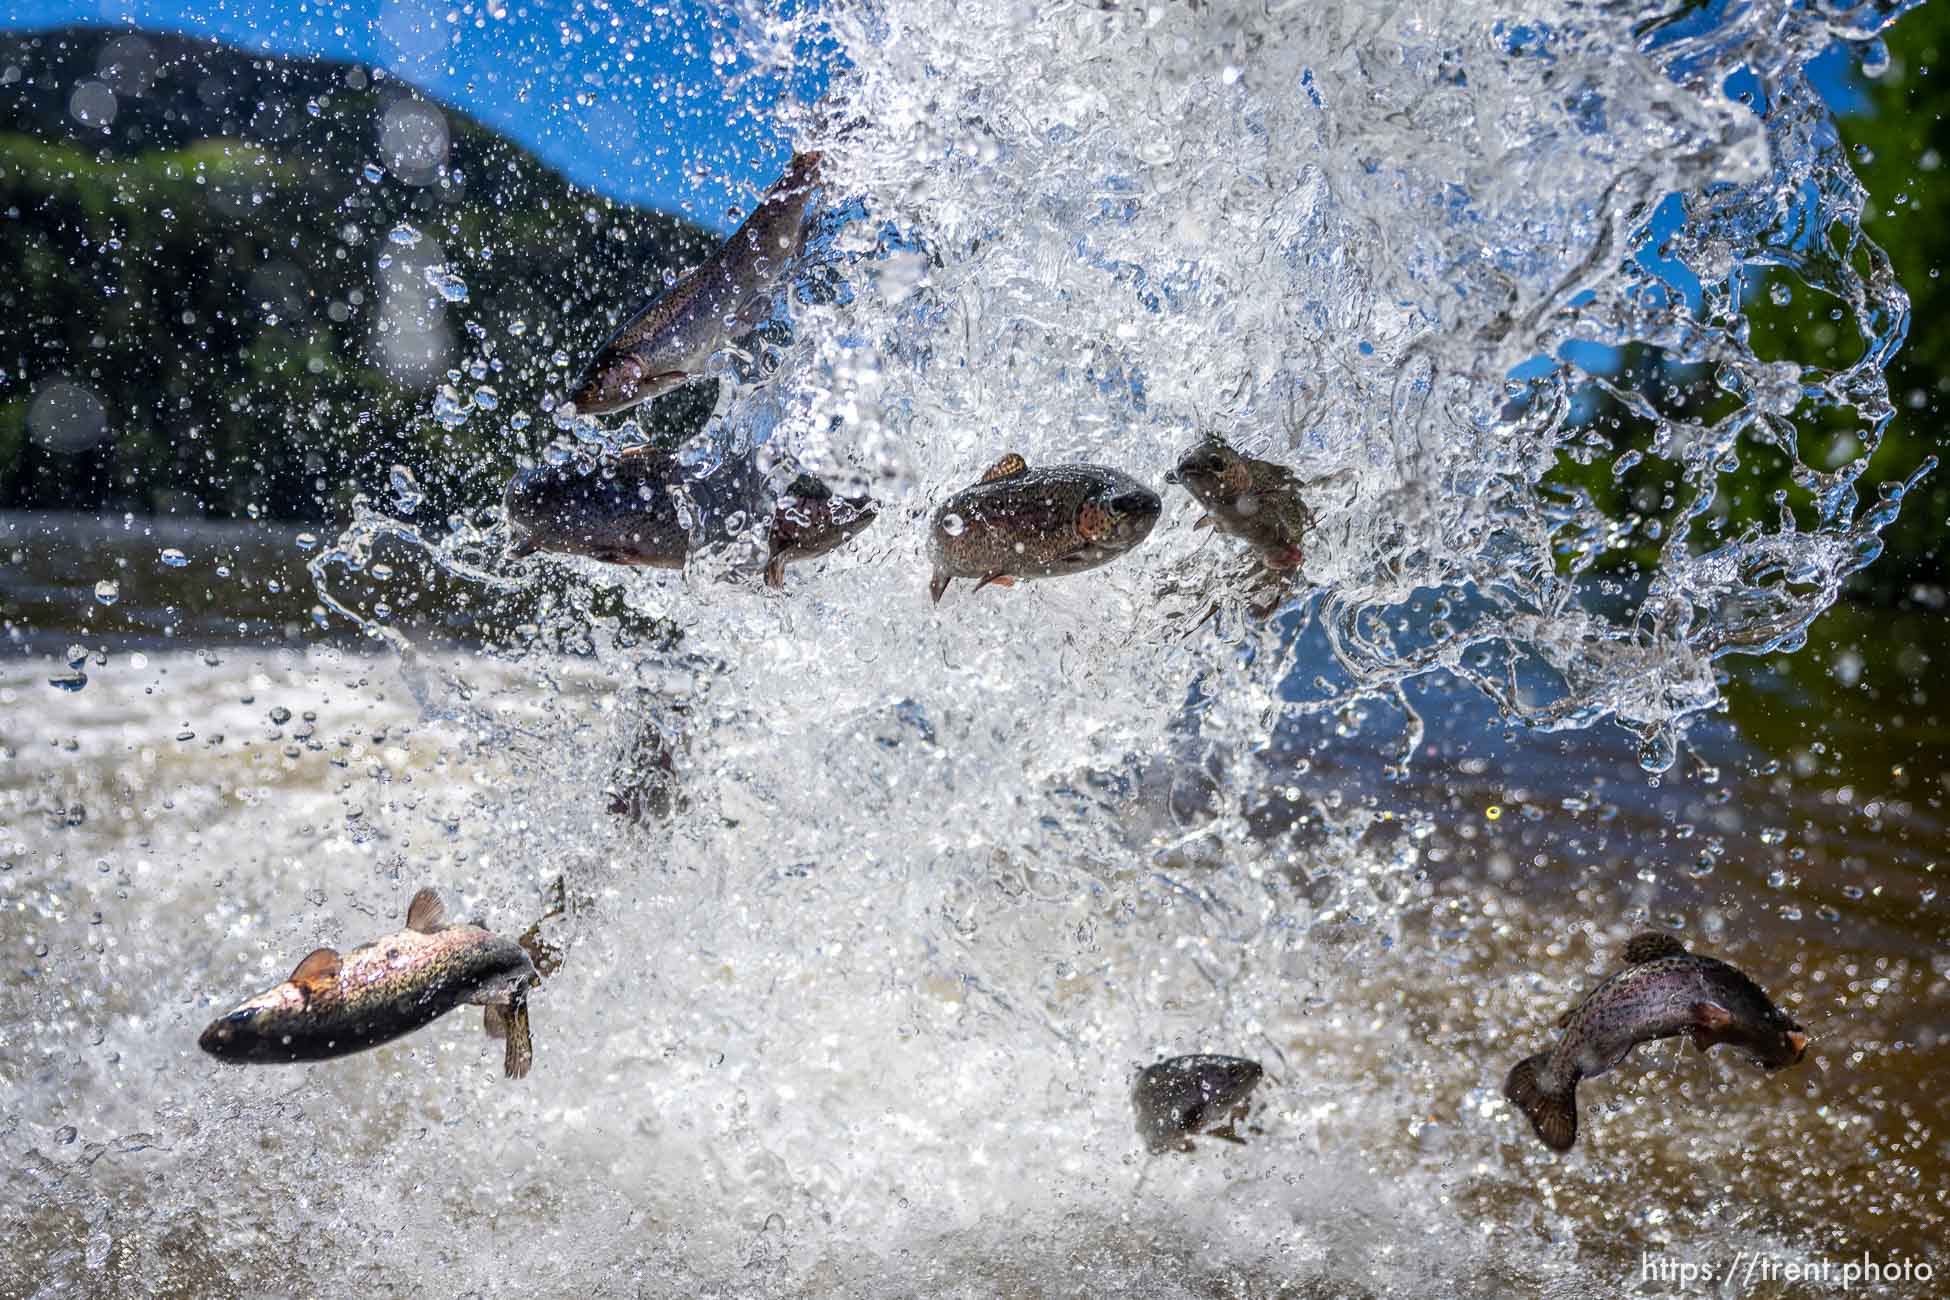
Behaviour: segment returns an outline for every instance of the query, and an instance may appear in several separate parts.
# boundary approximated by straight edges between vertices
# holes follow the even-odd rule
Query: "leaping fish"
[[[1686,1034],[1703,1050],[1725,1043],[1746,1049],[1753,1065],[1774,1072],[1801,1061],[1809,1039],[1802,1027],[1778,1008],[1759,985],[1733,966],[1710,957],[1690,954],[1674,935],[1647,931],[1631,938],[1624,952],[1627,969],[1609,977],[1557,1022],[1566,1033],[1553,1048],[1520,1061],[1508,1074],[1503,1094],[1528,1117],[1539,1139],[1556,1151],[1570,1150],[1577,1137],[1576,1087],[1581,1080],[1601,1075],[1620,1062],[1640,1043]]]
[[[498,936],[477,923],[444,925],[445,906],[435,890],[425,887],[412,896],[403,929],[341,954],[327,946],[308,954],[286,980],[242,1002],[212,1022],[198,1039],[201,1050],[232,1064],[271,1064],[331,1059],[383,1044],[425,1026],[461,1004],[483,1005],[486,1035],[505,1040],[504,1068],[508,1078],[522,1078],[530,1071],[533,1055],[526,994],[541,979],[527,952],[515,941]]]
[[[1064,575],[1100,566],[1139,545],[1149,534],[1163,508],[1159,496],[1119,470],[1090,464],[1065,464],[1031,469],[1020,455],[1011,452],[992,465],[978,483],[951,496],[935,511],[930,532],[934,569],[929,592],[937,603],[953,578],[976,578],[977,589],[992,584],[1010,586],[1017,580]]]
[[[820,152],[794,153],[780,179],[770,187],[750,216],[714,254],[644,306],[607,341],[579,379],[569,397],[578,414],[606,415],[621,411],[669,391],[704,373],[708,359],[741,329],[753,328],[763,320],[762,311],[799,254],[807,212],[819,181]]]

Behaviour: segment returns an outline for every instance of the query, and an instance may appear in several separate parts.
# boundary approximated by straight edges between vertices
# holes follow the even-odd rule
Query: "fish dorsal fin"
[[[1629,965],[1639,965],[1664,958],[1684,955],[1686,951],[1684,944],[1676,937],[1665,932],[1649,931],[1635,935],[1628,941],[1624,953],[1624,960]]]
[[[335,982],[342,968],[340,954],[330,947],[322,947],[313,951],[300,961],[289,978],[289,982],[303,986]]]
[[[983,475],[980,481],[986,483],[1014,477],[1026,472],[1028,468],[1026,461],[1019,453],[1009,452],[992,465]]]
[[[816,476],[808,473],[802,473],[795,477],[787,489],[787,495],[810,500],[829,500],[833,495],[832,489]]]
[[[410,930],[422,933],[432,933],[439,929],[446,913],[446,908],[437,891],[430,887],[425,887],[416,892],[409,904],[406,916],[406,926]]]

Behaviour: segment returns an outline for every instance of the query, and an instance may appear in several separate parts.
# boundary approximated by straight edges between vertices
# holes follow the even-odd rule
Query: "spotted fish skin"
[[[1166,481],[1184,486],[1208,513],[1206,518],[1218,532],[1245,541],[1269,569],[1294,569],[1304,562],[1303,540],[1316,523],[1314,514],[1301,497],[1302,483],[1289,468],[1276,462],[1244,456],[1216,435],[1208,435],[1183,454]]]
[[[621,411],[669,391],[704,373],[709,359],[739,330],[759,324],[758,311],[771,297],[797,257],[807,214],[818,185],[821,155],[816,152],[794,153],[782,177],[767,191],[751,215],[715,253],[645,305],[605,343],[569,395],[578,414],[606,415]]]
[[[1138,1133],[1155,1155],[1176,1146],[1188,1150],[1190,1136],[1216,1128],[1215,1136],[1233,1136],[1229,1130],[1263,1075],[1263,1068],[1253,1060],[1213,1054],[1197,1054],[1169,1058],[1141,1070],[1133,1085],[1132,1097]]]
[[[517,555],[546,552],[587,556],[606,563],[680,570],[695,549],[729,540],[725,522],[737,517],[752,518],[763,497],[763,479],[748,459],[728,463],[707,478],[690,480],[668,450],[636,447],[596,466],[577,462],[520,471],[508,484],[504,505]],[[682,507],[674,489],[683,489],[688,503]]]
[[[1649,931],[1633,937],[1625,951],[1626,969],[1607,978],[1559,1021],[1565,1034],[1554,1047],[1517,1063],[1506,1079],[1504,1093],[1530,1120],[1540,1140],[1559,1152],[1572,1148],[1577,1134],[1575,1091],[1579,1081],[1608,1072],[1640,1043],[1685,1035],[1703,1050],[1725,1043],[1744,1049],[1755,1067],[1774,1072],[1800,1062],[1809,1041],[1803,1028],[1778,1008],[1760,986],[1738,969],[1717,959],[1687,952],[1675,936]]]
[[[511,1078],[525,1074],[532,1056],[525,995],[540,978],[527,952],[516,942],[473,924],[441,925],[444,909],[432,890],[421,890],[410,909],[408,927],[341,954],[327,948],[311,953],[288,979],[244,1001],[210,1023],[199,1038],[200,1049],[221,1060],[239,1064],[273,1064],[327,1060],[381,1045],[422,1027],[460,1005],[484,1005],[488,1036],[508,1039],[506,1068]]]
[[[937,602],[952,578],[971,578],[986,583],[1072,574],[1097,567],[1131,550],[1148,537],[1163,507],[1157,495],[1120,470],[1089,464],[1064,464],[1031,469],[1013,454],[1002,459],[982,481],[949,497],[935,512],[931,524],[932,594]]]
[[[811,475],[801,475],[777,499],[769,541],[769,554],[764,576],[768,587],[783,588],[786,564],[824,555],[846,543],[874,522],[879,513],[879,504],[870,496],[847,497],[833,493],[827,485]]]

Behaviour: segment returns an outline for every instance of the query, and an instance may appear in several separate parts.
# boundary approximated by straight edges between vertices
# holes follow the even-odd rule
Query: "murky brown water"
[[[369,930],[392,924],[370,905],[428,876],[520,880],[492,895],[497,915],[538,908],[544,889],[522,845],[571,827],[591,864],[666,843],[607,815],[599,779],[631,688],[553,661],[477,671],[510,676],[498,741],[461,743],[420,714],[387,652],[316,636],[302,550],[290,531],[0,520],[0,599],[12,645],[0,670],[0,991],[23,1034],[1,1060],[12,1199],[35,1206],[13,1257],[78,1294],[229,1294],[245,1276],[275,1292],[316,1281],[319,1240],[341,1253],[329,1276],[396,1292],[351,1227],[375,1206],[337,1175],[430,1128],[501,1109],[502,1138],[454,1159],[508,1181],[495,1213],[537,1231],[613,1196],[686,1227],[688,1246],[623,1248],[638,1271],[597,1294],[663,1294],[721,1248],[750,1262],[753,1292],[844,1295],[888,1276],[927,1294],[1067,1295],[1066,1275],[1137,1295],[1383,1295],[1426,1275],[1430,1294],[1676,1294],[1647,1259],[1731,1267],[1733,1253],[1926,1259],[1942,1270],[1950,1177],[1950,952],[1940,899],[1950,734],[1930,676],[1950,628],[1941,614],[1829,614],[1801,654],[1732,665],[1733,716],[1695,731],[1693,753],[1655,782],[1622,731],[1507,737],[1474,699],[1437,682],[1414,698],[1429,730],[1407,781],[1386,780],[1371,756],[1389,721],[1294,772],[1301,813],[1260,818],[1261,837],[1290,851],[1275,911],[1309,918],[1304,936],[1246,929],[1253,896],[1209,870],[1191,774],[1163,774],[1131,797],[1137,865],[1044,900],[1052,918],[989,907],[979,940],[1032,955],[1070,934],[1131,923],[1127,949],[1055,968],[1042,1007],[1010,1006],[911,953],[923,974],[888,978],[987,1009],[1040,1083],[1020,1114],[980,1103],[981,1057],[940,1092],[966,1134],[915,1129],[923,1091],[865,1106],[859,1081],[829,1091],[783,1063],[822,1050],[815,1016],[800,1047],[762,1046],[794,1019],[694,1030],[647,1049],[664,1016],[615,1015],[616,997],[700,1012],[763,994],[764,926],[822,905],[818,864],[782,868],[764,890],[704,922],[679,875],[640,895],[631,870],[587,866],[591,907],[541,1025],[543,1087],[513,1099],[466,1071],[478,1044],[458,1030],[300,1074],[233,1080],[221,1115],[199,1095],[209,1068],[186,1046],[216,991],[271,974],[335,906]],[[1549,1156],[1497,1095],[1507,1064],[1548,1042],[1557,1012],[1614,967],[1623,936],[1650,921],[1752,972],[1816,1037],[1806,1062],[1777,1076],[1667,1042],[1581,1088],[1586,1130],[1569,1158]],[[741,1178],[809,1159],[835,1114],[876,1115],[886,1141],[1035,1170],[947,1195],[960,1208],[1052,1179],[1081,1197],[1075,1220],[997,1255],[987,1216],[910,1231],[925,1252],[890,1263],[834,1228],[813,1267],[764,1214],[728,1208],[722,1244],[674,1208],[701,1177],[711,1203],[739,1207]],[[1269,1059],[1254,1146],[1144,1169],[1131,1155],[1121,1062],[1072,1036],[1155,976],[1163,1024],[1191,1033],[1209,1017]],[[814,1129],[793,1137],[802,1101],[771,1103],[759,1138],[735,1112],[637,1120],[627,1139],[584,1115],[615,1069],[709,1071],[742,1043],[755,1096],[788,1077],[817,1098]],[[556,831],[482,821],[474,791],[495,785],[557,791]],[[695,958],[670,937],[726,928],[753,906],[755,951],[714,940]],[[1243,996],[1259,960],[1292,967],[1278,1007]],[[857,951],[895,942],[914,882],[888,880],[889,919]],[[275,1202],[316,1175],[332,1227]],[[1720,1294],[1797,1297],[1837,1291],[1764,1277]],[[623,984],[640,942],[661,954],[654,994]],[[62,689],[70,643],[87,647],[86,686]],[[149,1214],[155,1187],[198,1182],[165,1215]],[[456,1188],[439,1214],[466,1218],[487,1203]],[[707,742],[680,765],[690,780],[722,761]],[[614,1044],[567,1060],[569,1038],[594,1031]],[[872,1005],[806,990],[826,1016]],[[1403,1235],[1429,1240],[1429,1259],[1403,1260]],[[997,898],[1036,900],[1000,873]],[[89,595],[105,576],[118,584],[112,605]],[[1378,818],[1355,843],[1353,811]],[[1935,1295],[1899,1285],[1854,1294]],[[315,879],[301,906],[285,886]]]

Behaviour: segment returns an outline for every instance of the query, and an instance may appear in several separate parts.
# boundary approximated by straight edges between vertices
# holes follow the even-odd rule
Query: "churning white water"
[[[1410,689],[1485,699],[1477,726],[1632,728],[1644,769],[1664,774],[1718,698],[1722,657],[1792,647],[1893,520],[1903,489],[1856,482],[1891,411],[1881,369],[1907,325],[1905,297],[1858,223],[1863,199],[1803,67],[1834,40],[1869,40],[1896,4],[1345,3],[1024,5],[924,1],[745,22],[757,62],[825,23],[853,65],[818,111],[783,108],[828,156],[829,200],[793,300],[681,459],[699,477],[752,450],[883,502],[876,525],[772,594],[716,556],[679,575],[507,556],[494,500],[444,525],[411,517],[411,491],[371,504],[314,567],[326,626],[361,622],[382,644],[372,656],[317,647],[115,659],[74,695],[7,669],[6,1050],[0,1080],[20,1244],[9,1294],[1137,1295],[1635,1293],[1640,1249],[1805,1248],[1847,1203],[1793,1153],[1850,1112],[1813,1082],[1665,1052],[1666,1082],[1614,1088],[1592,1143],[1560,1162],[1537,1147],[1497,1086],[1631,924],[1617,894],[1584,887],[1529,905],[1521,880],[1444,887],[1423,852],[1449,814],[1359,766],[1316,765],[1315,743],[1362,750],[1405,778],[1424,751]],[[534,997],[535,1071],[511,1084],[471,1013],[361,1057],[291,1068],[223,1069],[195,1050],[200,1026],[321,943],[344,947],[396,928],[420,884],[510,933],[540,917],[560,877],[568,909],[545,928],[566,959]],[[1167,514],[1138,551],[1088,575],[927,600],[926,513],[1007,451],[1116,465],[1164,493]],[[1162,476],[1203,431],[1315,482],[1304,582],[1279,616],[1255,621],[1229,586],[1239,555]],[[1268,1067],[1246,1145],[1152,1160],[1137,1143],[1127,1092],[1136,1065],[1191,1050],[1251,1056]],[[1742,303],[1776,282],[1833,304],[1849,355],[1829,369],[1771,353],[1746,330]],[[680,797],[668,818],[612,816],[608,794],[646,722],[664,728]],[[1716,401],[1678,414],[1619,364],[1627,354],[1705,371]],[[632,434],[565,419],[508,436],[530,460],[559,459]],[[1786,987],[1791,964],[1706,908],[1689,920]],[[1758,511],[1735,499],[1751,460],[1788,465],[1793,488]],[[1940,1216],[1893,1176],[1880,1193],[1908,1231]],[[413,623],[431,604],[477,621],[459,649]],[[1618,501],[1567,472],[1615,456]],[[1630,426],[1615,444],[1588,421],[1601,394]]]

